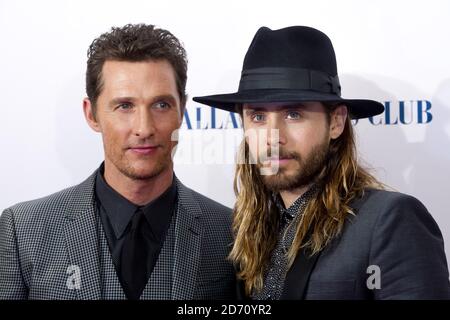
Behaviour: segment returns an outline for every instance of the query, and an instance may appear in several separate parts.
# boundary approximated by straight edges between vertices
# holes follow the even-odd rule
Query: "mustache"
[[[285,158],[297,160],[300,160],[301,158],[300,154],[294,151],[284,150],[286,149],[279,148],[277,153],[272,153],[271,149],[266,150],[265,154],[264,152],[263,152],[258,155],[259,160],[265,160],[273,158],[276,159],[281,159]]]

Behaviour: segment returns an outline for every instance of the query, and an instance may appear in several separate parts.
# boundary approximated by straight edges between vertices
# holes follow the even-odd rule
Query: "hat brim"
[[[356,119],[365,118],[381,114],[384,110],[384,105],[377,101],[364,99],[344,99],[336,95],[311,91],[292,90],[284,89],[260,89],[256,90],[249,90],[228,94],[223,94],[195,97],[192,99],[196,102],[220,109],[231,112],[237,112],[236,105],[244,103],[284,102],[299,102],[314,101],[343,103],[348,107],[351,118]]]

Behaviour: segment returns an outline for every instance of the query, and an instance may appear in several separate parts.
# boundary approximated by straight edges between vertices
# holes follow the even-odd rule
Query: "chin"
[[[148,163],[151,162],[147,160],[142,163],[130,163],[122,168],[121,172],[128,177],[135,180],[147,180],[155,177],[161,174],[167,167],[160,162],[156,163]]]
[[[151,179],[157,176],[161,173],[161,171],[153,170],[130,170],[125,174],[130,178],[131,178],[135,180],[146,180]]]

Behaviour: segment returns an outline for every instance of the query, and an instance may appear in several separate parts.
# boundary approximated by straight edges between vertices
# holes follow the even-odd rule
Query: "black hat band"
[[[331,93],[340,96],[341,94],[341,88],[338,77],[337,75],[333,77],[326,73],[314,70],[297,68],[256,68],[242,71],[239,87],[239,91],[243,90],[276,89],[312,90],[327,93]]]

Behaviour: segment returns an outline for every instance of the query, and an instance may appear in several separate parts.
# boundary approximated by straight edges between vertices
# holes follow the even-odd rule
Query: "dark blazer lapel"
[[[94,192],[95,177],[96,172],[85,181],[79,185],[72,197],[72,202],[68,204],[66,215],[67,222],[65,228],[65,233],[66,245],[69,257],[69,265],[79,268],[81,284],[79,289],[74,289],[78,299],[88,300],[95,299],[100,299],[101,295],[100,278],[100,269],[97,225]]]
[[[245,282],[241,279],[236,279],[236,283],[235,287],[236,291],[235,293],[236,295],[236,299],[241,301],[242,300],[250,300],[250,298],[246,296],[245,291]],[[237,272],[236,273],[237,275]]]
[[[308,284],[311,273],[313,270],[318,258],[320,253],[311,256],[302,248],[297,255],[294,261],[292,266],[287,273],[284,287],[282,295],[280,300],[304,300],[305,290]]]
[[[312,256],[307,252],[305,250],[301,249],[297,255],[290,270],[287,272],[284,289],[282,294],[281,299],[288,300],[301,300],[305,298],[305,291],[308,285],[310,276],[320,255],[322,251]],[[363,202],[363,198],[358,198],[352,202],[351,206],[353,210],[358,211],[360,206]],[[311,236],[309,231],[307,237]]]
[[[184,186],[179,180],[175,178],[177,183],[178,197],[178,209],[175,228],[174,268],[172,292],[172,299],[177,300],[184,300],[193,299],[197,282],[198,267],[200,262],[201,243],[202,233],[202,227],[200,221],[200,217],[202,212],[198,204],[193,197],[192,191]]]

